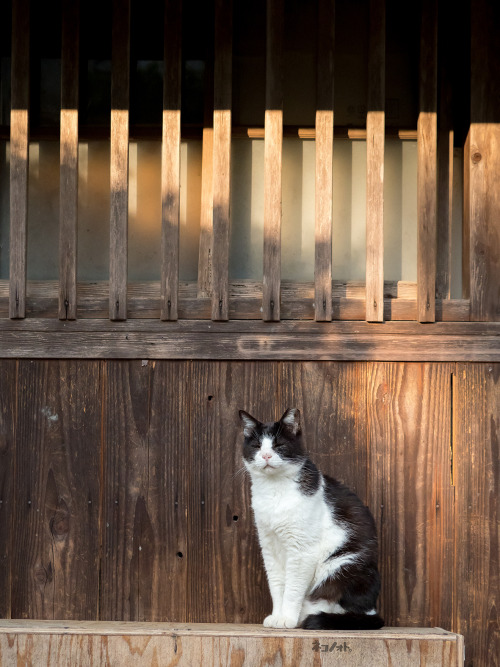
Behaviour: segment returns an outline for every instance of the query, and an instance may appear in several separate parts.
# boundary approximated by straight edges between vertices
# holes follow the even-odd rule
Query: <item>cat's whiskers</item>
[[[239,477],[243,476],[248,472],[245,466],[243,466],[235,472],[232,476],[232,478],[233,480]]]

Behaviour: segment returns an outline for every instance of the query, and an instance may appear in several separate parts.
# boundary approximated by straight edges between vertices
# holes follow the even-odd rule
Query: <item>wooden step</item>
[[[389,665],[403,667],[416,665],[456,667],[463,664],[464,648],[462,636],[437,628],[384,628],[378,631],[337,631],[271,630],[258,625],[150,623],[14,620],[0,620],[0,663],[3,667],[32,665],[36,667],[67,665],[77,666],[150,665],[187,667],[279,665],[283,667],[329,666],[360,667]]]

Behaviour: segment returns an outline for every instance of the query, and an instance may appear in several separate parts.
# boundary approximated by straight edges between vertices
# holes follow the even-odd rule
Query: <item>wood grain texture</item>
[[[329,0],[321,0],[318,4],[318,41],[317,64],[317,106],[315,126],[316,156],[315,195],[315,289],[314,312],[316,321],[332,321],[332,257],[333,189],[333,149],[334,127],[334,47],[335,25],[335,3]]]
[[[188,498],[192,495],[191,478],[190,402],[191,392],[191,362],[159,361],[153,363],[150,397],[150,414],[148,430],[148,471],[145,501],[149,519],[141,534],[141,549],[138,555],[142,580],[148,587],[141,586],[139,618],[154,621],[188,621],[188,599],[186,595],[190,550],[187,543],[189,519],[188,512]]]
[[[466,652],[466,665],[498,665],[500,653],[500,620],[499,615],[500,577],[500,534],[499,530],[500,504],[499,486],[500,478],[500,364],[457,364],[454,408],[453,475],[456,492],[456,517],[455,626],[465,636]]]
[[[9,315],[12,318],[25,318],[25,311],[27,262],[28,177],[29,127],[29,111],[30,61],[29,41],[26,37],[29,33],[29,0],[15,0],[12,4],[11,102],[10,137],[10,238],[9,242],[10,268]]]
[[[476,321],[500,321],[500,229],[498,223],[500,212],[500,190],[499,185],[500,163],[500,123],[492,124],[471,124],[469,160],[465,160],[465,168],[469,170],[468,183],[470,189],[468,195],[470,234],[470,286],[471,320]]]
[[[470,300],[470,268],[471,264],[470,259],[471,255],[470,250],[470,160],[470,130],[464,144],[463,167],[463,205],[462,228],[462,296]]]
[[[61,66],[61,103],[60,126],[60,194],[59,245],[59,319],[75,320],[77,316],[77,296],[76,291],[77,269],[78,181],[78,118],[79,96],[79,1],[65,0],[62,5],[62,43]]]
[[[232,88],[232,0],[215,0],[215,45],[214,68],[214,106],[213,129],[213,227],[212,250],[212,320],[227,320],[229,316],[229,239],[231,219],[230,205],[231,201],[231,122]]]
[[[179,250],[180,194],[180,157],[181,135],[181,86],[182,64],[181,60],[182,12],[182,3],[174,0],[167,0],[165,5],[163,115],[162,130],[162,224],[161,249],[161,312],[160,316],[162,320],[176,320],[178,316]]]
[[[202,146],[202,173],[201,196],[200,231],[198,268],[198,285],[197,296],[203,298],[211,298],[212,292],[213,271],[212,267],[213,255],[213,127],[205,127],[203,131]]]
[[[436,262],[437,230],[437,0],[424,0],[422,6],[420,65],[420,108],[417,129],[417,250],[418,322],[435,322]]]
[[[211,298],[213,275],[212,268],[213,246],[213,134],[214,108],[214,50],[213,31],[208,31],[205,56],[204,110],[204,119],[202,137],[202,171],[201,194],[200,228],[197,295],[203,298]]]
[[[372,322],[381,322],[384,318],[384,166],[385,130],[385,0],[370,0],[369,69],[368,106],[366,135],[367,161],[366,201],[366,320]]]
[[[114,320],[124,320],[127,316],[127,267],[128,245],[128,177],[129,155],[129,114],[130,64],[130,0],[113,0],[112,72],[111,77],[111,147],[110,184],[111,188],[110,225],[109,309],[109,319]]]
[[[266,49],[266,94],[264,168],[264,237],[263,260],[263,289],[262,318],[266,321],[280,321],[281,275],[282,160],[283,117],[283,40],[284,0],[267,0]]]
[[[55,655],[62,662],[100,664],[104,659],[108,664],[138,665],[165,664],[192,667],[204,665],[221,665],[234,667],[244,664],[289,667],[306,667],[312,665],[328,665],[337,659],[349,667],[392,664],[408,667],[424,664],[430,667],[456,667],[463,665],[461,636],[436,628],[423,630],[418,628],[390,628],[374,632],[318,632],[294,630],[283,632],[250,625],[194,624],[129,624],[117,623],[85,624],[71,623],[62,628],[54,624],[30,624],[25,628],[8,621],[0,622],[0,655],[6,665],[13,663],[48,665]]]
[[[368,446],[368,503],[375,516],[379,537],[382,586],[380,602],[382,614],[387,624],[441,625],[451,628],[454,556],[454,497],[450,479],[451,375],[454,365],[400,364],[368,364],[367,410]]]
[[[367,475],[366,392],[366,364],[307,362],[284,362],[282,368],[281,406],[283,412],[288,407],[298,407],[301,411],[303,432],[305,445],[313,460],[324,474],[328,474],[347,484],[366,503],[367,491],[366,479]]]
[[[332,290],[332,305],[333,319],[340,321],[356,321],[365,320],[366,312],[365,290],[364,283],[333,281]],[[229,315],[231,320],[256,320],[262,318],[262,283],[253,281],[239,281],[231,280],[229,284]],[[417,317],[416,284],[386,281],[384,285],[384,320],[401,321],[414,321]],[[281,286],[281,320],[313,320],[315,312],[314,305],[314,283],[293,283],[283,282]],[[136,320],[151,320],[160,318],[160,281],[143,283],[129,283],[127,290],[128,318]],[[109,286],[107,281],[95,283],[78,282],[77,286],[78,300],[78,311],[80,319],[109,318]],[[29,317],[48,318],[58,317],[58,287],[55,281],[28,281],[26,311]],[[199,296],[196,282],[181,282],[179,286],[178,314],[180,320],[211,320],[211,298]],[[436,322],[468,322],[470,315],[470,302],[466,299],[436,299]],[[0,321],[8,315],[9,293],[8,281],[0,281]]]
[[[0,384],[0,618],[8,618],[11,614],[11,573],[13,517],[14,506],[13,499],[15,479],[15,412],[17,381],[17,362],[10,360],[0,360],[0,376],[2,380]]]
[[[12,617],[23,618],[96,619],[98,611],[99,561],[100,442],[100,362],[50,361],[20,361],[18,379],[20,389],[16,413],[16,461],[13,506],[12,569]]]
[[[465,187],[469,189],[466,195],[468,210],[465,214],[469,223],[470,241],[470,283],[471,319],[479,321],[500,321],[500,226],[498,222],[500,214],[500,117],[497,82],[500,77],[500,55],[498,47],[498,36],[500,29],[500,8],[497,3],[480,0],[471,4],[471,123],[469,135],[469,155],[464,158],[464,166],[467,173]]]
[[[438,43],[438,72],[439,106],[437,145],[437,163],[438,167],[437,178],[437,201],[436,298],[450,298],[452,263],[453,182],[454,176],[454,144],[455,134],[453,124],[454,101],[452,79],[454,68],[454,53],[450,45],[455,36],[453,23],[449,19],[449,13],[445,10],[439,12],[438,21],[439,38]]]
[[[499,334],[479,336],[446,335],[390,334],[324,333],[311,334],[284,330],[271,335],[267,332],[254,333],[244,332],[236,335],[230,332],[200,333],[171,331],[168,335],[139,330],[129,331],[93,331],[68,333],[64,331],[24,331],[21,337],[17,331],[0,330],[0,342],[3,358],[28,358],[139,359],[203,359],[325,361],[500,361]]]
[[[238,409],[244,409],[262,420],[272,420],[279,411],[276,404],[278,384],[277,363],[253,364],[197,361],[193,364],[191,410],[192,463],[190,473],[192,481],[189,514],[189,571],[187,592],[189,620],[209,622],[261,622],[268,613],[271,605],[250,507],[249,483],[245,476],[241,459],[242,431],[238,416]]]
[[[105,408],[103,428],[103,469],[102,552],[99,618],[103,620],[145,620],[141,615],[143,605],[151,606],[152,576],[152,563],[154,551],[154,537],[147,499],[147,491],[149,470],[148,449],[148,436],[151,413],[151,387],[153,366],[136,361],[125,362],[110,362],[106,365],[105,386]]]

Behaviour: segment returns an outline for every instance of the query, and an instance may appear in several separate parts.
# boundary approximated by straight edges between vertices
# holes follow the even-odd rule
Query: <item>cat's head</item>
[[[298,466],[302,465],[306,455],[303,451],[300,422],[300,411],[294,407],[286,410],[279,422],[262,423],[243,410],[239,412],[243,427],[244,440],[243,449],[243,457],[245,465],[251,473],[270,475],[295,473]]]

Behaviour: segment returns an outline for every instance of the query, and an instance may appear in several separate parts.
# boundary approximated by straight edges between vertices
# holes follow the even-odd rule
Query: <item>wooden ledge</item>
[[[282,360],[367,361],[472,362],[500,362],[500,323],[440,323],[423,325],[415,323],[389,323],[374,324],[343,322],[319,323],[294,322],[266,323],[258,321],[232,321],[221,323],[206,321],[182,321],[169,323],[150,320],[131,321],[116,323],[101,319],[70,322],[48,319],[0,320],[0,358],[14,358],[156,359]]]
[[[349,667],[392,665],[403,667],[417,665],[456,667],[463,664],[463,637],[438,628],[386,628],[376,631],[334,631],[274,630],[258,625],[216,624],[144,623],[73,621],[0,620],[0,658],[2,665],[19,664],[40,666],[58,664],[101,665],[105,664],[136,665],[175,665],[181,667],[232,665],[281,665],[285,667],[300,667],[339,664]]]

